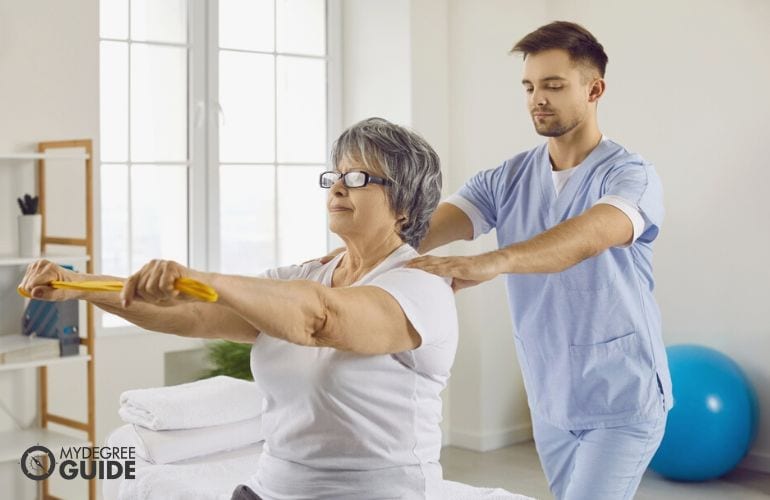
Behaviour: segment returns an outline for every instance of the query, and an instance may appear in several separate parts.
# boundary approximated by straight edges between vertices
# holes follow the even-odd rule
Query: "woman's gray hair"
[[[417,249],[428,231],[430,219],[440,200],[442,183],[439,157],[426,140],[414,132],[377,117],[364,120],[346,129],[335,142],[332,149],[332,164],[336,169],[345,156],[361,162],[369,169],[375,172],[382,172],[391,183],[387,188],[389,204],[396,215],[406,215],[406,221],[401,225],[399,235],[403,241]]]

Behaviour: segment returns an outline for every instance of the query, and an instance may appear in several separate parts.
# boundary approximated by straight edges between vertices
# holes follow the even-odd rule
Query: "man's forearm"
[[[579,216],[563,222],[529,240],[511,245],[485,255],[493,261],[498,273],[555,273],[563,271],[599,253],[612,245],[600,218]]]
[[[473,256],[451,257],[441,257],[425,256],[414,259],[409,263],[409,267],[418,268],[437,275],[453,278],[453,288],[457,290],[492,279],[500,274],[553,273],[561,272],[584,260],[597,255],[611,247],[630,244],[633,240],[633,225],[629,217],[622,211],[610,205],[598,204],[577,217],[569,219],[546,231],[526,241],[513,244],[495,251]]]
[[[420,254],[424,254],[434,249],[454,241],[461,240],[469,240],[473,239],[473,226],[471,220],[461,209],[450,203],[441,203],[433,215],[430,222],[428,232],[420,244],[418,251]]]

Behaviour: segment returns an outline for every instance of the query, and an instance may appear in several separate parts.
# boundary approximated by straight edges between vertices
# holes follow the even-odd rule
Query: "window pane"
[[[277,0],[277,52],[314,55],[325,55],[325,10],[326,6],[324,0]]]
[[[278,161],[297,163],[307,162],[322,163],[326,161],[326,93],[325,60],[280,56],[278,60]]]
[[[275,136],[274,60],[272,55],[253,54],[228,51],[220,51],[219,100],[222,110],[219,130],[220,144],[220,161],[238,163],[270,163],[274,162]]]
[[[225,48],[264,51],[273,51],[274,45],[274,0],[219,0],[219,46]]]
[[[117,38],[124,39],[128,38],[128,0],[100,0],[100,36],[104,38]]]
[[[101,267],[103,274],[124,277],[130,275],[128,231],[129,227],[129,211],[128,188],[129,184],[128,167],[122,164],[102,164],[100,173],[101,195],[101,252],[102,256]]]
[[[132,244],[131,271],[135,272],[152,259],[169,259],[187,265],[187,245],[188,227],[187,168],[183,166],[133,165],[131,169],[131,228]]]
[[[131,38],[135,40],[180,43],[187,43],[187,9],[186,0],[131,0]]]
[[[130,273],[130,250],[128,233],[129,225],[129,197],[128,192],[129,180],[128,169],[127,165],[102,164],[100,175],[101,199],[101,272],[105,275],[121,277],[127,277]],[[101,325],[108,328],[126,326],[131,324],[117,316],[102,311]]]
[[[327,221],[326,198],[328,191],[319,187],[318,182],[319,174],[327,168],[319,166],[278,166],[278,249],[279,255],[278,266],[296,264],[325,255],[327,251]]]
[[[274,195],[275,189],[274,166],[227,165],[220,167],[220,248],[221,252],[220,267],[222,273],[255,275],[264,270],[275,266],[274,243],[275,221],[275,208]]]
[[[131,161],[187,161],[187,49],[181,48],[133,44],[131,50]]]
[[[115,162],[124,162],[128,160],[128,44],[121,42],[101,42],[100,48],[100,154],[102,161]]]

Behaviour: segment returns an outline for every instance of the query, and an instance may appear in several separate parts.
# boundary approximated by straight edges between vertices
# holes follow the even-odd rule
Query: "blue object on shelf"
[[[34,334],[43,338],[58,338],[60,342],[60,356],[79,355],[79,306],[78,301],[50,302],[31,299],[25,311],[22,321],[22,332],[25,336]]]
[[[24,312],[22,320],[22,334],[27,335],[35,335],[46,338],[58,338],[60,342],[60,356],[68,356],[79,354],[80,337],[79,332],[79,302],[74,300],[59,302],[50,302],[31,299]],[[74,267],[70,265],[61,265],[61,267],[74,271]]]

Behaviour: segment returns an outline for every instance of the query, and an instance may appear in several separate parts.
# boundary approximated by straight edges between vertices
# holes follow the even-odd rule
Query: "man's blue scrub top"
[[[478,173],[459,190],[458,206],[466,212],[474,223],[474,234],[478,235],[496,227],[499,247],[527,240],[570,218],[580,215],[607,195],[618,196],[637,207],[644,220],[644,230],[630,246],[611,248],[560,273],[506,275],[510,308],[515,329],[514,338],[531,410],[536,416],[557,427],[570,430],[610,427],[646,421],[660,416],[673,406],[670,376],[662,337],[660,312],[653,295],[652,243],[658,234],[664,213],[661,183],[652,165],[611,140],[604,139],[577,168],[559,195],[555,193],[547,143],[516,156],[496,168]]]

